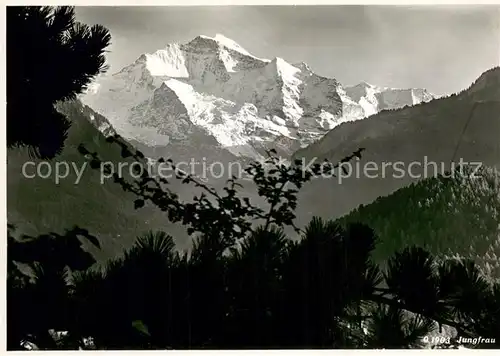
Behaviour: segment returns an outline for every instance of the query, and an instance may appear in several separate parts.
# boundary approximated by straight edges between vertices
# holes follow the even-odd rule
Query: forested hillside
[[[58,110],[67,116],[72,124],[61,154],[49,161],[29,156],[29,149],[12,149],[8,151],[7,163],[7,207],[9,223],[15,225],[17,233],[35,236],[50,232],[62,233],[76,225],[86,229],[92,234],[98,236],[102,244],[102,250],[91,250],[101,259],[113,256],[132,244],[138,232],[146,232],[158,217],[155,213],[158,209],[149,209],[138,211],[134,208],[135,195],[125,192],[111,179],[104,179],[102,185],[100,170],[91,169],[88,157],[79,152],[78,147],[82,144],[91,152],[98,151],[105,162],[112,162],[116,171],[120,162],[131,164],[135,159],[131,157],[123,158],[121,145],[107,142],[105,137],[91,122],[92,117],[102,124],[106,123],[105,119],[78,101],[70,101],[58,104]],[[68,163],[69,167],[68,177],[55,181],[55,170],[58,163]],[[53,174],[45,179],[37,174],[35,165],[26,166],[26,177],[23,173],[23,166],[27,161],[41,166],[42,176],[48,173],[48,164],[51,168]],[[125,177],[129,176],[129,165],[122,171]],[[63,176],[66,171],[64,167],[60,165],[60,172]],[[79,181],[78,172],[83,172]],[[126,148],[127,143],[122,141]]]
[[[423,247],[442,258],[472,258],[483,268],[484,273],[494,278],[500,278],[500,174],[494,169],[484,167],[472,177],[468,176],[476,169],[471,167],[464,167],[462,175],[457,168],[452,177],[438,177],[426,179],[401,189],[386,197],[381,197],[367,206],[361,206],[342,218],[341,221],[350,223],[354,222],[365,223],[376,231],[380,241],[372,256],[377,261],[383,261],[395,252],[412,245]]]

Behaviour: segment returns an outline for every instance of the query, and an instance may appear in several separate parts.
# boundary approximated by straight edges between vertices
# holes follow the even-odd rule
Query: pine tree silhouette
[[[59,153],[63,147],[67,132],[71,124],[66,117],[54,109],[54,104],[58,101],[76,98],[96,76],[106,70],[104,51],[110,43],[111,37],[107,29],[100,25],[88,26],[75,21],[74,7],[19,7],[7,7],[7,147],[27,146],[35,157],[52,158]]]

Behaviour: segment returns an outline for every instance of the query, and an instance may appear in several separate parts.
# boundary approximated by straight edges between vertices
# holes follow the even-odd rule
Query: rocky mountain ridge
[[[264,149],[272,147],[289,156],[296,150],[318,140],[327,132],[343,122],[359,120],[385,109],[398,108],[432,100],[434,96],[423,89],[399,89],[383,88],[363,83],[353,87],[343,87],[336,79],[319,76],[305,62],[293,65],[281,58],[263,59],[255,57],[232,40],[218,34],[214,37],[200,36],[185,44],[171,44],[151,54],[143,54],[135,62],[112,75],[99,79],[82,98],[83,102],[109,119],[116,131],[127,139],[153,147],[175,144],[190,145],[192,132],[197,129],[205,132],[208,140],[237,156],[259,157]]]

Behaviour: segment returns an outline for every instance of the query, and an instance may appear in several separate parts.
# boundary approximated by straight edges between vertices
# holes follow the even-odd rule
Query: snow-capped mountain
[[[378,87],[365,82],[358,84],[358,85],[346,88],[347,95],[355,102],[362,106],[366,117],[385,109],[393,109],[403,107],[407,105],[411,106],[423,102],[428,102],[436,97],[424,89],[398,89]]]
[[[288,154],[315,141],[342,122],[358,120],[385,109],[392,109],[431,100],[433,96],[423,89],[401,89],[379,88],[365,83],[345,89],[336,79],[323,77],[315,73],[304,63],[293,65],[281,58],[267,59],[257,58],[233,41],[217,33],[215,37],[199,36],[185,44],[171,44],[151,54],[143,54],[135,62],[110,76],[102,78],[90,88],[81,100],[109,119],[116,131],[126,138],[150,146],[163,146],[170,143],[189,144],[192,132],[202,130],[210,139],[236,156],[258,157],[264,148],[278,148],[283,154]]]
[[[361,204],[366,205],[379,197],[391,194],[401,188],[421,180],[450,170],[452,162],[457,163],[461,161],[494,168],[500,171],[500,145],[498,137],[500,130],[500,66],[484,72],[470,87],[459,93],[433,100],[431,102],[400,109],[380,112],[366,119],[342,124],[337,127],[309,146],[296,152],[294,158],[305,158],[306,162],[321,162],[325,159],[336,162],[360,148],[364,148],[362,160],[353,164],[352,175],[340,182],[336,179],[319,179],[304,187],[298,210],[299,217],[309,214],[305,221],[311,218],[310,211],[325,218],[344,215]],[[396,166],[402,164],[402,174]],[[366,168],[376,167],[374,171]]]

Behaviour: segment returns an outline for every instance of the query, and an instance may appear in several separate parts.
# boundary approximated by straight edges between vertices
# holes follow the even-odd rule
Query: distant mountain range
[[[385,110],[366,119],[342,124],[332,130],[321,139],[294,154],[294,158],[303,158],[308,162],[315,159],[320,163],[324,158],[335,162],[360,147],[366,148],[361,163],[361,170],[367,164],[378,168],[370,172],[370,177],[364,174],[347,179],[343,179],[340,185],[336,179],[319,179],[303,188],[303,216],[309,216],[320,213],[323,217],[335,217],[343,215],[362,204],[370,203],[379,197],[388,195],[405,186],[425,178],[425,161],[429,164],[436,163],[440,172],[450,169],[452,161],[479,162],[484,166],[500,168],[500,68],[496,67],[484,73],[467,89],[457,94],[437,99],[411,107],[394,110]],[[400,162],[407,173],[400,177],[393,164]],[[314,207],[308,203],[314,201]]]
[[[204,140],[235,155],[255,158],[263,153],[263,149],[273,147],[285,156],[313,142],[330,130],[344,122],[359,120],[385,109],[395,109],[433,100],[434,96],[424,89],[403,89],[383,88],[364,83],[351,87],[343,87],[337,80],[317,75],[306,63],[290,64],[281,58],[263,59],[255,57],[232,40],[218,34],[214,37],[200,36],[185,44],[171,44],[151,54],[143,54],[133,63],[113,75],[101,78],[82,98],[83,102],[109,119],[119,134],[127,139],[136,141],[148,146],[183,145],[193,145],[193,132],[198,146]]]

